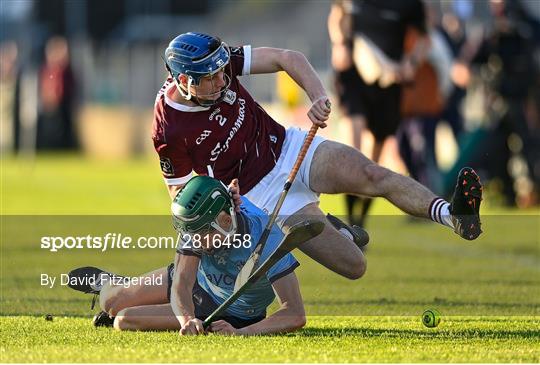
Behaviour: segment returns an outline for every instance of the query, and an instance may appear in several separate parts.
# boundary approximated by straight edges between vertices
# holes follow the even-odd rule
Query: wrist
[[[246,336],[251,334],[250,333],[248,327],[246,327],[242,328],[236,329],[236,335]]]
[[[314,104],[322,100],[322,101],[327,100],[329,100],[329,97],[325,94],[315,97],[311,98],[312,102],[312,104]]]
[[[181,326],[183,326],[188,322],[193,319],[195,319],[195,317],[194,316],[184,315],[177,315],[176,317]]]

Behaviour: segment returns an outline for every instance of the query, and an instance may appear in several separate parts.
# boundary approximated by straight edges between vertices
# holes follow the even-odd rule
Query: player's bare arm
[[[212,332],[230,335],[254,335],[280,333],[292,332],[301,328],[306,324],[305,312],[297,278],[294,272],[275,281],[272,285],[280,304],[280,308],[270,316],[257,323],[237,330],[224,320],[220,320],[212,323],[210,328]]]
[[[175,266],[176,268],[171,290],[171,306],[173,311],[181,326],[180,335],[195,335],[204,333],[202,322],[195,317],[195,311],[192,296],[192,289],[196,280],[196,275],[200,259],[200,257],[183,255],[177,253],[175,259]]]
[[[274,73],[281,71],[285,71],[299,86],[303,88],[313,104],[308,112],[308,116],[313,123],[323,128],[328,124],[324,123],[328,120],[331,109],[325,104],[329,99],[326,91],[320,79],[310,63],[301,52],[290,50],[265,47],[252,49],[252,60],[250,72],[252,74]]]

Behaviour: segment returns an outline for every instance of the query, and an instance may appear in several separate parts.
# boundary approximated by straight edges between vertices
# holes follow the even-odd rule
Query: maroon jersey
[[[227,184],[234,178],[238,178],[242,193],[246,193],[258,183],[275,165],[280,155],[285,133],[285,128],[271,118],[240,83],[236,76],[249,75],[251,56],[251,46],[231,48],[231,57],[227,72],[231,72],[232,78],[230,87],[222,101],[211,107],[187,106],[174,102],[169,96],[176,86],[171,78],[167,79],[157,96],[154,108],[153,135],[154,146],[159,155],[161,167],[167,185],[185,184],[192,175],[192,171],[201,174],[207,175],[210,167],[215,177]]]

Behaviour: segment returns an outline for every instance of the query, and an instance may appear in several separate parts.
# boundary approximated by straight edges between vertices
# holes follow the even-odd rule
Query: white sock
[[[339,231],[341,234],[352,241],[354,241],[354,238],[351,232],[345,228],[340,228]]]
[[[450,203],[441,198],[436,198],[431,202],[429,209],[429,214],[431,219],[436,222],[444,225],[449,227],[453,229],[455,228],[451,218],[451,215],[449,211]]]

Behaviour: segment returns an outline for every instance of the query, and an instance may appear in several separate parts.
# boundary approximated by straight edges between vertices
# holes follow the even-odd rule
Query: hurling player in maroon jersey
[[[238,76],[280,72],[284,71],[305,91],[312,104],[306,116],[315,124],[324,128],[331,112],[328,95],[316,72],[303,54],[293,50],[251,46],[231,47],[216,37],[205,34],[192,32],[179,35],[171,41],[165,52],[165,63],[170,75],[158,94],[155,103],[152,139],[160,160],[162,172],[172,198],[193,174],[210,174],[226,183],[238,178],[240,193],[266,212],[272,211],[307,133],[297,128],[286,129],[265,112],[238,80]],[[280,212],[280,224],[291,225],[310,217],[319,217],[327,223],[323,233],[299,247],[302,251],[334,272],[351,279],[361,278],[366,269],[365,257],[355,241],[357,228],[349,227],[332,217],[328,219],[318,206],[320,193],[347,193],[371,197],[383,197],[407,213],[419,217],[429,218],[452,229],[462,237],[469,240],[477,238],[481,234],[479,212],[482,190],[478,175],[470,168],[465,168],[460,172],[452,202],[445,201],[414,180],[393,172],[374,163],[352,147],[316,136],[313,141]]]

